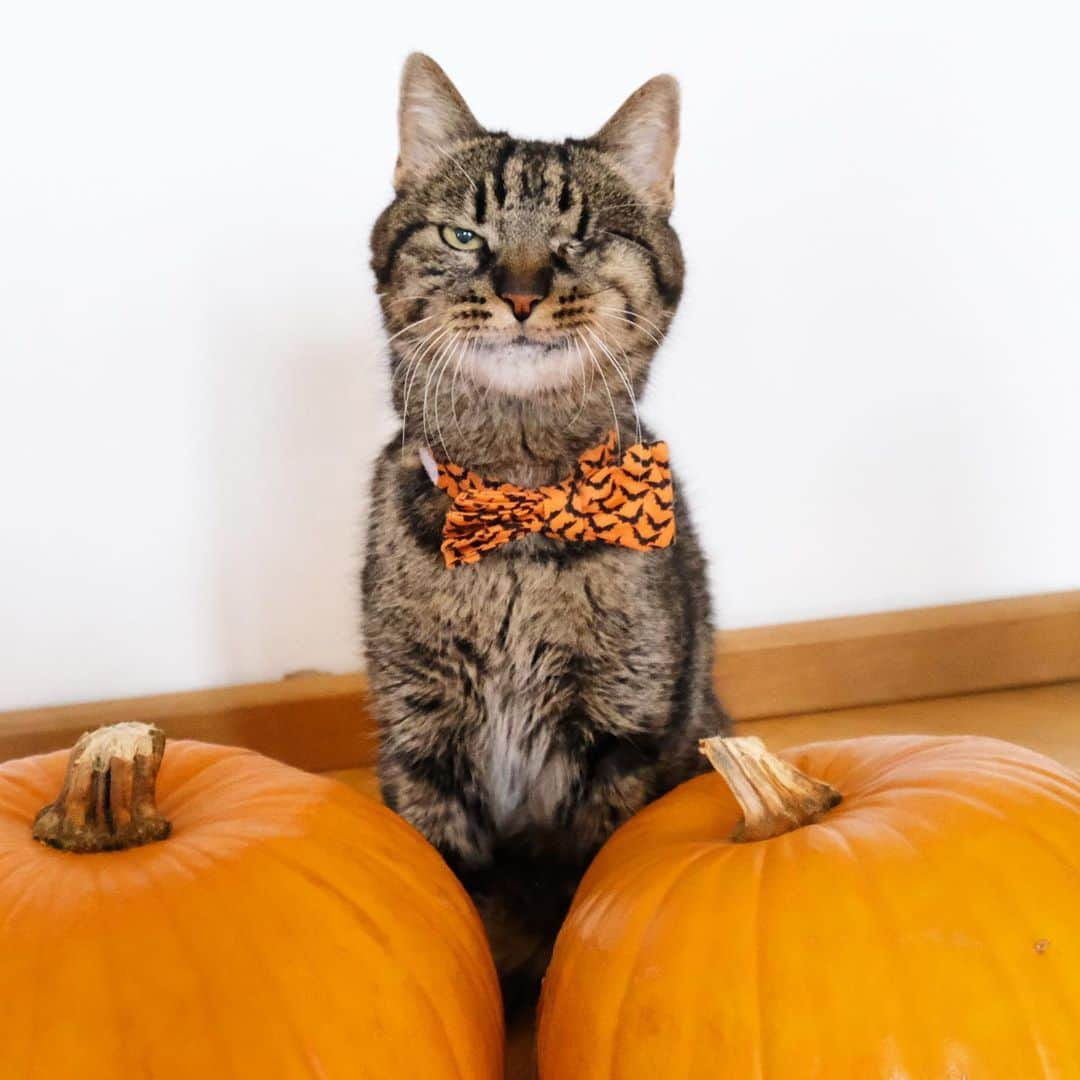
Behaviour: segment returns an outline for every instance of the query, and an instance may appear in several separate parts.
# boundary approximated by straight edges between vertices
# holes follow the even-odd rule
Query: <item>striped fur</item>
[[[578,456],[616,427],[624,446],[639,440],[634,405],[683,291],[683,260],[670,220],[678,87],[665,75],[644,84],[593,138],[544,142],[481,129],[446,76],[429,58],[414,53],[403,72],[395,197],[373,226],[371,257],[389,341],[391,384],[402,431],[377,460],[362,590],[366,655],[381,736],[379,774],[385,800],[433,841],[469,888],[485,920],[512,1008],[517,994],[533,990],[579,876],[604,839],[635,811],[702,767],[696,741],[727,726],[711,690],[711,626],[704,565],[684,497],[677,495],[678,538],[672,547],[645,553],[606,545],[569,543],[534,534],[491,552],[477,564],[446,569],[439,548],[448,497],[432,485],[418,454],[426,444],[438,459],[526,487],[559,482],[571,473]],[[528,318],[520,322],[501,293],[505,281],[544,292]],[[443,225],[484,238],[483,248],[463,252],[444,239]]]

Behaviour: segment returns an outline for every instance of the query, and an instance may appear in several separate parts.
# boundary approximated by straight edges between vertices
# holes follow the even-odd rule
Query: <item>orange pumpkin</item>
[[[65,776],[65,752],[0,765],[0,1075],[13,1078],[108,1080],[127,1077],[178,1078],[502,1078],[502,1023],[498,984],[479,918],[461,887],[432,847],[397,815],[347,788],[243,750],[185,741],[170,744],[153,789],[165,737],[146,725],[124,724],[82,737]],[[61,788],[61,797],[38,815],[34,834],[59,851],[30,837],[36,813]]]
[[[544,986],[538,1039],[542,1080],[682,1080],[686,1078],[1003,1078],[1080,1077],[1080,778],[1042,755],[997,740],[966,737],[870,737],[810,745],[773,758],[756,739],[706,740],[705,750],[722,771],[692,779],[636,816],[611,838],[585,876],[560,934]]]

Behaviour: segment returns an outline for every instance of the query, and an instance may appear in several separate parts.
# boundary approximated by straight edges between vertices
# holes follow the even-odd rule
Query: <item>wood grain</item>
[[[1080,772],[1080,682],[1076,682],[951,697],[748,721],[738,725],[739,733],[759,736],[774,750],[826,739],[840,739],[875,734],[909,733],[943,735],[965,734],[986,735],[1030,747]]]
[[[735,734],[760,736],[773,751],[821,740],[850,738],[874,734],[986,735],[1023,745],[1054,758],[1080,772],[1080,682],[1028,688],[738,722]],[[372,765],[329,771],[329,774],[368,796],[379,799],[378,783]]]
[[[755,628],[717,634],[716,677],[718,690],[735,719],[750,719],[1059,682],[1080,678],[1080,590],[1058,593]]]
[[[723,701],[736,720],[749,720],[1080,679],[1080,590],[1062,593],[730,631],[717,635],[716,682]],[[0,713],[0,760],[70,746],[83,730],[122,719],[157,722],[171,738],[194,738],[249,747],[301,767],[319,771],[369,765],[375,760],[376,742],[364,676],[313,673],[272,682],[131,699]]]
[[[375,761],[375,731],[366,706],[366,679],[361,675],[308,674],[273,682],[120,700],[0,713],[0,760],[70,747],[81,732],[103,724],[132,720],[150,721],[161,727],[170,739],[187,738],[248,747],[307,770],[320,771],[348,765]]]

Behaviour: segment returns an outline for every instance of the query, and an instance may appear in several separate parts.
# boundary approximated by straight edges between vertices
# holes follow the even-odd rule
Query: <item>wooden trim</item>
[[[721,698],[736,719],[750,719],[945,696],[1080,679],[1080,590],[1074,591],[738,630],[717,634],[716,681]]]
[[[162,727],[169,738],[189,738],[248,747],[303,768],[316,771],[373,763],[376,749],[374,726],[366,706],[366,679],[362,674],[334,675],[314,673],[263,683],[110,701],[0,713],[0,760],[69,747],[81,732],[103,724],[132,720],[152,721]]]
[[[1080,591],[737,630],[717,634],[716,681],[721,698],[735,719],[745,720],[1080,679]],[[100,724],[135,719],[157,722],[171,738],[191,738],[249,747],[307,769],[320,771],[370,765],[375,761],[376,740],[364,676],[315,674],[294,676],[279,681],[132,699],[0,713],[0,760],[68,747],[81,732]]]

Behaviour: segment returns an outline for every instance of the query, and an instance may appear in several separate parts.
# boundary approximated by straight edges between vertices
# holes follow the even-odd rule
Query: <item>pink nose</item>
[[[519,321],[526,320],[535,306],[543,299],[542,295],[530,293],[505,292],[500,294],[501,298],[511,305],[515,318]]]

